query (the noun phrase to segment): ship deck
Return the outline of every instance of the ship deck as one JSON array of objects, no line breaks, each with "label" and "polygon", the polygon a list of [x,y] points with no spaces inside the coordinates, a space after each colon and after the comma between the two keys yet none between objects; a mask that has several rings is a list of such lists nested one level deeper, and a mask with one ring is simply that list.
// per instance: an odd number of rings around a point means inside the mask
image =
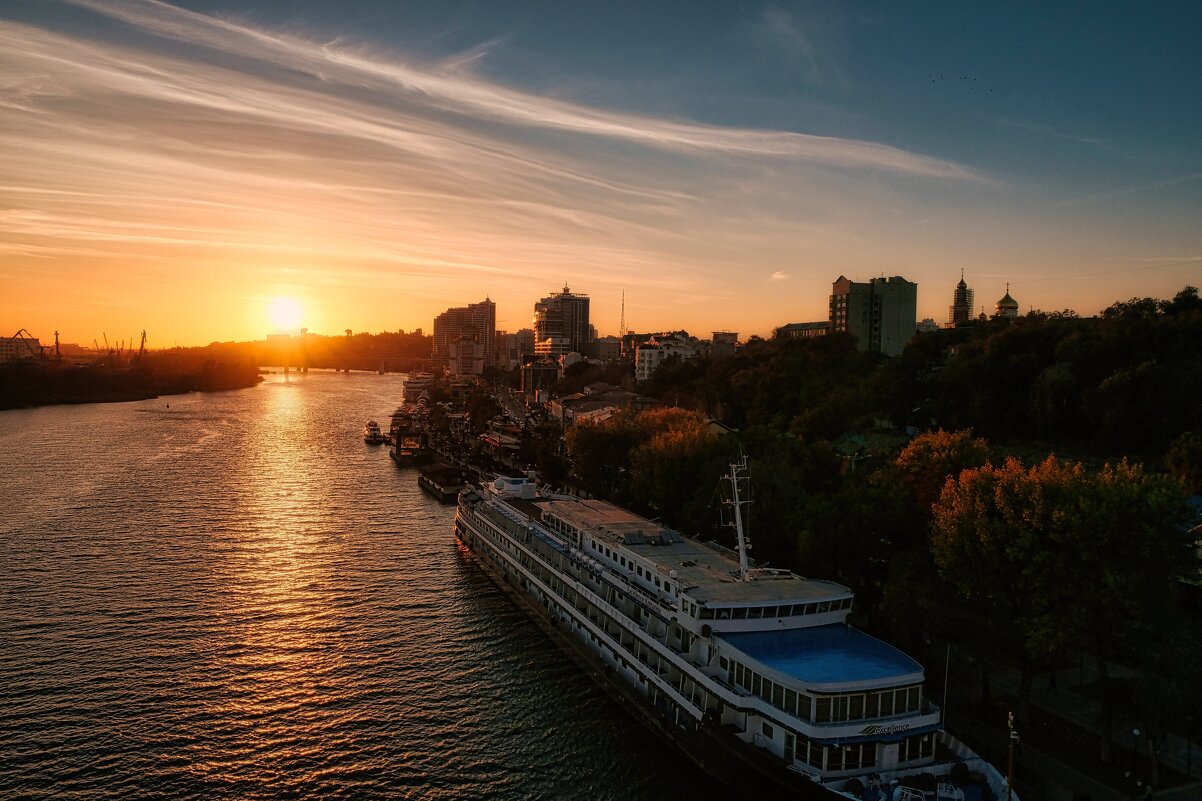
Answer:
[{"label": "ship deck", "polygon": [[922,681],[923,669],[915,660],[892,646],[850,626],[841,624],[761,632],[720,633],[716,636],[760,663],[785,675],[801,681],[812,687],[837,684],[841,687],[868,682],[880,687]]}]

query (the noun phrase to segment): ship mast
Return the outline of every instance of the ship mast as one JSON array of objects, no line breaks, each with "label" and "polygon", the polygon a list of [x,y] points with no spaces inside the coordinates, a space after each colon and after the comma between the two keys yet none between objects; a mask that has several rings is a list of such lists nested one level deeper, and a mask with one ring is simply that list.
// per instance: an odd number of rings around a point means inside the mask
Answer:
[{"label": "ship mast", "polygon": [[733,508],[733,525],[736,531],[740,569],[739,574],[740,580],[745,581],[750,580],[750,570],[747,552],[750,547],[744,530],[741,507],[746,504],[750,503],[750,499],[742,499],[740,493],[740,483],[745,485],[747,481],[747,461],[746,456],[742,456],[739,462],[730,464],[730,474],[723,478],[730,482],[731,498],[725,502]]}]

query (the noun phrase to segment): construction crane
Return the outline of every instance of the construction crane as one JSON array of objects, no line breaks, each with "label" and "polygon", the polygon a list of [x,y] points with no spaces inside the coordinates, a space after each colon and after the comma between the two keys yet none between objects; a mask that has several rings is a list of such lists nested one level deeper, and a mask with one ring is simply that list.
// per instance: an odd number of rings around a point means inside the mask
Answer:
[{"label": "construction crane", "polygon": [[137,357],[138,361],[141,362],[145,356],[145,350],[147,337],[146,330],[142,330],[139,351]]},{"label": "construction crane", "polygon": [[24,328],[18,330],[15,334],[8,338],[10,359],[15,362],[24,359],[40,359],[44,357],[44,351],[38,340]]}]

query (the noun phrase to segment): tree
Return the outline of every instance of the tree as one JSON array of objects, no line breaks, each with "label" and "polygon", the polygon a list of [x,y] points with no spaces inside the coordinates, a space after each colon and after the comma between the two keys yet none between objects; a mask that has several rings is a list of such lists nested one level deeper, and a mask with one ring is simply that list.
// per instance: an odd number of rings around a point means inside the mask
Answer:
[{"label": "tree", "polygon": [[1175,640],[1163,632],[1163,621],[1175,619],[1178,611],[1177,578],[1196,569],[1197,562],[1184,524],[1188,512],[1180,485],[1168,476],[1150,474],[1125,460],[1089,476],[1077,468],[1067,496],[1059,498],[1044,543],[1030,569],[1046,605],[1030,623],[1029,639],[1035,651],[1044,656],[1076,650],[1094,656],[1103,684],[1103,760],[1108,759],[1117,685],[1109,666],[1118,663],[1139,668],[1141,662],[1151,666],[1167,660],[1164,656]]},{"label": "tree", "polygon": [[971,429],[950,432],[939,429],[920,434],[906,445],[895,460],[896,465],[905,479],[911,486],[918,503],[927,509],[938,500],[943,487],[949,477],[956,477],[965,469],[979,467],[985,464],[989,457],[989,447],[985,439],[974,437]]},{"label": "tree", "polygon": [[565,446],[576,474],[591,493],[600,497],[615,499],[623,480],[623,474],[629,472],[631,452],[645,441],[646,436],[639,422],[638,413],[630,408],[620,411],[604,421],[596,422],[579,422],[570,427],[564,436]]},{"label": "tree", "polygon": [[1029,712],[1030,690],[1037,657],[1041,652],[1032,641],[1031,624],[1047,606],[1046,587],[1041,584],[1042,574],[1032,568],[1039,562],[1043,539],[1081,466],[1066,467],[1052,457],[1028,471],[1017,459],[1011,458],[999,467],[991,464],[962,471],[957,479],[948,480],[934,509],[931,545],[933,557],[943,576],[994,633],[995,642],[1017,662],[1021,673],[1019,699],[1022,716]]},{"label": "tree", "polygon": [[1186,286],[1169,301],[1161,301],[1160,309],[1168,316],[1202,311],[1202,300],[1199,296],[1198,289],[1193,286]]},{"label": "tree", "polygon": [[1195,431],[1187,431],[1179,436],[1170,445],[1165,460],[1168,471],[1182,482],[1187,492],[1194,494],[1202,494],[1202,433]]},{"label": "tree", "polygon": [[709,433],[704,417],[699,413],[678,408],[662,408],[642,412],[639,420],[646,438],[630,455],[629,487],[636,504],[673,526],[695,533],[709,527],[713,515],[709,508],[713,484],[725,462],[719,438]]},{"label": "tree", "polygon": [[[1080,464],[1063,463],[1052,457],[1028,469],[1015,459],[962,472],[956,481],[949,480],[935,508],[931,545],[936,564],[964,601],[977,609],[1003,649],[1013,655],[1021,670],[1020,707],[1028,712],[1033,667],[1054,656],[1076,650],[1093,655],[1104,683],[1104,730],[1108,733],[1114,717],[1115,688],[1109,665],[1164,647],[1156,623],[1177,608],[1174,578],[1197,567],[1183,523],[1186,511],[1181,487],[1169,477],[1150,475],[1124,461],[1090,476]],[[1109,758],[1109,734],[1102,738],[1103,758]]]}]

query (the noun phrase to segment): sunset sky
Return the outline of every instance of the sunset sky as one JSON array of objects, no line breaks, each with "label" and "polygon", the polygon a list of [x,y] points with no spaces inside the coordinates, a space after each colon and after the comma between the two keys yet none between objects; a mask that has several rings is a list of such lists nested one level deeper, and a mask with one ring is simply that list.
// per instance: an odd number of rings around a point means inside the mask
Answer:
[{"label": "sunset sky", "polygon": [[639,2],[191,2],[7,0],[0,11],[0,325],[70,342],[131,337],[145,328],[153,347],[263,338],[289,298],[315,333],[430,328],[436,313],[491,296],[501,329],[528,327],[536,299],[565,284],[589,295],[599,333],[617,333],[622,291],[628,329],[767,333],[783,323],[824,319],[832,280],[897,274],[919,283],[919,316],[944,320],[960,270],[989,309],[1008,283],[1021,306],[1095,313],[1116,299],[1169,296],[1202,278],[1202,7],[1199,3],[1120,4]]}]

